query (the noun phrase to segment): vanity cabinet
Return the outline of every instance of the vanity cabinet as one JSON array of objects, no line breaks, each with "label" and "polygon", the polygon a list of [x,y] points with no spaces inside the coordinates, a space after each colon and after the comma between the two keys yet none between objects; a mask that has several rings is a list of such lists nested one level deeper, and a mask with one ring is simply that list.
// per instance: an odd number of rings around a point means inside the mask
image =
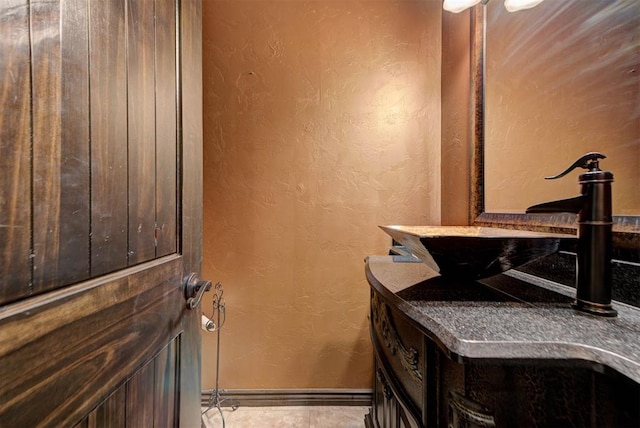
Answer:
[{"label": "vanity cabinet", "polygon": [[382,367],[380,361],[376,359],[375,368],[374,408],[375,424],[369,420],[368,426],[402,428],[418,428],[422,425],[413,412],[408,409],[406,402],[399,398],[405,391],[391,386],[392,379]]},{"label": "vanity cabinet", "polygon": [[372,340],[376,351],[375,366],[374,411],[376,427],[421,427],[422,418],[424,387],[423,377],[425,361],[422,354],[423,336],[418,330],[414,328],[387,305],[383,304],[378,296],[372,292],[371,309],[370,315]]},{"label": "vanity cabinet", "polygon": [[[566,358],[540,358],[519,354],[508,358],[509,348],[516,342],[506,341],[501,347],[499,338],[491,338],[494,330],[485,327],[486,345],[480,340],[469,341],[470,349],[482,349],[486,357],[467,355],[447,342],[461,330],[483,328],[477,325],[435,324],[425,321],[426,308],[438,307],[438,311],[450,311],[453,319],[474,307],[483,306],[491,323],[492,312],[504,310],[519,311],[521,303],[493,289],[482,291],[486,286],[481,283],[456,285],[447,284],[455,298],[449,301],[440,283],[426,281],[415,283],[416,273],[407,275],[409,284],[403,285],[402,263],[385,265],[382,276],[390,279],[388,288],[369,270],[367,276],[371,284],[370,313],[370,332],[375,355],[374,392],[372,410],[365,420],[368,428],[411,427],[522,427],[533,426],[640,427],[640,388],[638,382],[588,358],[580,359],[569,351]],[[536,328],[514,318],[512,325],[502,325],[501,330]],[[440,287],[437,298],[444,303],[431,305],[427,300],[435,295],[425,290]],[[632,321],[618,323],[623,329],[636,324]],[[391,275],[394,268],[398,268],[398,277]],[[530,311],[531,304],[522,310]]]}]

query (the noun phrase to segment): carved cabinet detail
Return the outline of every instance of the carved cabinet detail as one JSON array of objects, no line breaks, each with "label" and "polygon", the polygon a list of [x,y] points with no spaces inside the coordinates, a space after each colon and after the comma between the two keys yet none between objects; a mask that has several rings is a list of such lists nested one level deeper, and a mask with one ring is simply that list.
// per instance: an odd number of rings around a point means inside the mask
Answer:
[{"label": "carved cabinet detail", "polygon": [[372,300],[371,312],[373,325],[382,343],[399,362],[412,379],[420,386],[423,378],[418,362],[419,362],[420,352],[413,346],[407,347],[403,342],[393,320],[389,306],[381,302],[379,298],[374,293]]},{"label": "carved cabinet detail", "polygon": [[365,419],[368,428],[429,427],[458,428],[482,428],[528,426],[559,426],[600,427],[640,426],[640,386],[624,376],[613,373],[601,373],[572,362],[497,360],[480,361],[465,359],[453,355],[427,331],[400,310],[395,299],[388,299],[376,289],[372,289],[371,298],[370,330],[375,356],[375,370],[372,412]]}]

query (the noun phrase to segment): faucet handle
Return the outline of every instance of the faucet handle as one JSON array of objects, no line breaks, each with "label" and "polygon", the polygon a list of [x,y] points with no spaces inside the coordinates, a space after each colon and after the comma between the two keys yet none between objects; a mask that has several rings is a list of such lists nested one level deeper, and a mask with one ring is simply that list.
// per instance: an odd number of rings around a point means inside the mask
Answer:
[{"label": "faucet handle", "polygon": [[603,154],[598,152],[589,152],[577,160],[569,167],[566,170],[559,174],[554,176],[546,177],[544,178],[550,180],[560,178],[566,175],[573,170],[579,167],[586,169],[590,171],[599,171],[599,159],[604,159],[607,157]]}]

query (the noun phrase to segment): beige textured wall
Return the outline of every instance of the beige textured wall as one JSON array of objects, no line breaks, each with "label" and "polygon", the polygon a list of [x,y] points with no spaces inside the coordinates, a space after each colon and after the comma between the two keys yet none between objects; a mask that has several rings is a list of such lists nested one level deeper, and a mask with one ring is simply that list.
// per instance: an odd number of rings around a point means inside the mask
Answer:
[{"label": "beige textured wall", "polygon": [[[376,227],[381,224],[438,224],[440,220],[440,119],[441,2],[434,0],[203,1],[204,91],[204,277],[224,284],[228,318],[221,337],[220,386],[229,389],[314,388],[370,388],[373,373],[368,324],[369,289],[364,276],[364,256],[384,253],[391,240]],[[215,334],[203,335],[203,389],[215,386]],[[210,293],[203,309],[210,315]]]},{"label": "beige textured wall", "polygon": [[470,216],[471,190],[470,180],[471,162],[471,153],[470,148],[471,130],[469,125],[471,117],[471,84],[470,77],[471,57],[470,40],[471,36],[470,19],[470,10],[460,13],[443,12],[442,17],[442,81],[441,104],[442,125],[441,132],[442,141],[441,162],[441,221],[443,225],[466,225],[471,221]]}]

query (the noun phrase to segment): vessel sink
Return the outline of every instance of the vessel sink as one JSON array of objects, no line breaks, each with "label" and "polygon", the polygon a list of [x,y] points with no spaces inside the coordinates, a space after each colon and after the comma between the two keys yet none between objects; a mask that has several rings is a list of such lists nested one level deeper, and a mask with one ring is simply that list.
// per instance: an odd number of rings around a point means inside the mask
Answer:
[{"label": "vessel sink", "polygon": [[573,235],[549,233],[488,227],[468,226],[406,226],[393,225],[379,227],[432,269],[444,276],[477,279],[486,278],[525,264],[558,251],[561,242],[578,239]]}]

